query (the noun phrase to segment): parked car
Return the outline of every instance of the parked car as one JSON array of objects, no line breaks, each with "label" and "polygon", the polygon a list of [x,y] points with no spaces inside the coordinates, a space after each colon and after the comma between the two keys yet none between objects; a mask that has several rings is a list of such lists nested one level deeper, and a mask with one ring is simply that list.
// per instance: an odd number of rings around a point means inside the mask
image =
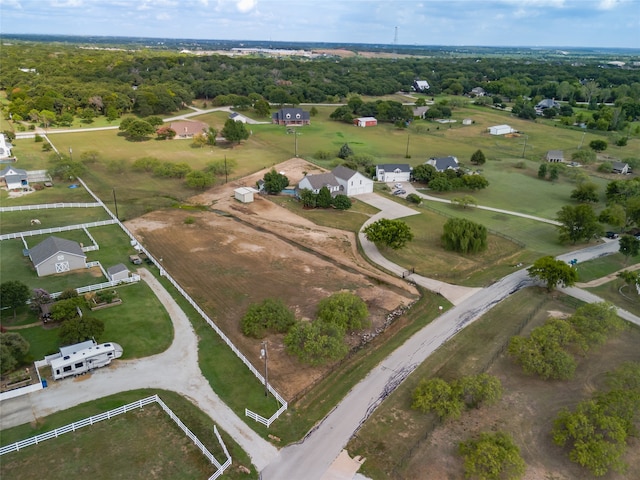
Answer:
[{"label": "parked car", "polygon": [[393,186],[397,189],[402,189],[403,185],[401,183],[397,183]]},{"label": "parked car", "polygon": [[142,261],[138,255],[130,255],[129,258],[130,262],[136,265],[138,265],[142,264]]},{"label": "parked car", "polygon": [[611,231],[607,231],[606,234],[606,238],[612,239],[616,239],[620,236],[616,233]]},{"label": "parked car", "polygon": [[401,189],[400,189],[393,191],[393,195],[402,195],[406,194],[406,191]]}]

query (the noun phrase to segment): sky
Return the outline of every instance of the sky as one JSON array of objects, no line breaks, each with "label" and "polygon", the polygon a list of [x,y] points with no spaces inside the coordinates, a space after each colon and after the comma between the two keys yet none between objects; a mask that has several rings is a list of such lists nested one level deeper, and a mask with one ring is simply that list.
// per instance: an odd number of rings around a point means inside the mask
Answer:
[{"label": "sky", "polygon": [[611,48],[640,48],[640,0],[320,0],[0,0],[0,33],[84,35],[200,39],[286,41],[392,44],[396,41],[401,45],[606,47]]}]

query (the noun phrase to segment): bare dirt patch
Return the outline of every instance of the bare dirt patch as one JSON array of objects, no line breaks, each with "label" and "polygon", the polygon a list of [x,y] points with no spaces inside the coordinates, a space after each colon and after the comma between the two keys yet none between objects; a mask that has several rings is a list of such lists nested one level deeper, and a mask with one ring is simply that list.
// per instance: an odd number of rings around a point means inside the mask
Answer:
[{"label": "bare dirt patch", "polygon": [[[318,300],[340,290],[350,290],[365,300],[371,314],[372,330],[382,325],[388,312],[411,302],[418,293],[400,279],[380,272],[363,260],[358,253],[354,233],[318,226],[257,195],[254,203],[242,204],[233,199],[233,189],[241,185],[255,185],[255,181],[264,175],[264,171],[242,181],[216,188],[192,199],[193,203],[210,206],[214,211],[189,211],[177,210],[157,211],[131,221],[126,224],[155,256],[163,259],[164,268],[178,281],[256,366],[261,367],[259,341],[241,335],[239,322],[250,304],[272,297],[283,299],[301,319],[314,319]],[[305,367],[284,353],[283,336],[269,337],[270,379],[286,398],[293,396],[323,374],[324,369]],[[276,166],[277,171],[285,171],[293,183],[303,177],[302,172],[316,168],[299,158]],[[190,216],[196,221],[188,226],[183,222]],[[355,345],[361,340],[353,335],[349,341]]]}]

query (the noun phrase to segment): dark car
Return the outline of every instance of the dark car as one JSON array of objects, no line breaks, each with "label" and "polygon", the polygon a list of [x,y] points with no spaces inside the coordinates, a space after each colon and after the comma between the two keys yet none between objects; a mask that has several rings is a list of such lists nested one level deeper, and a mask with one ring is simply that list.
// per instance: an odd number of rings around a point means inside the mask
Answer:
[{"label": "dark car", "polygon": [[611,239],[616,239],[620,236],[616,233],[611,231],[607,231],[605,237]]},{"label": "dark car", "polygon": [[393,193],[393,195],[402,195],[406,194],[406,191],[401,189],[397,190],[396,189]]}]

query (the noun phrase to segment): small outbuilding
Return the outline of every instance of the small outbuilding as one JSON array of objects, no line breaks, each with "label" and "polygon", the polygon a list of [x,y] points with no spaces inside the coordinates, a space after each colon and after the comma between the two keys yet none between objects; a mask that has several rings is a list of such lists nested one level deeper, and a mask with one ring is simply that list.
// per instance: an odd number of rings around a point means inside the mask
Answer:
[{"label": "small outbuilding", "polygon": [[547,162],[556,163],[560,163],[564,162],[564,155],[562,150],[549,150],[546,155],[546,158],[545,156]]},{"label": "small outbuilding", "polygon": [[0,171],[0,184],[5,186],[9,190],[23,189],[29,186],[28,175],[27,171],[22,169],[17,168],[10,166],[8,166]]},{"label": "small outbuilding", "polygon": [[377,124],[377,119],[373,117],[360,117],[353,120],[354,125],[355,125],[362,128],[367,127],[376,126]]},{"label": "small outbuilding", "polygon": [[630,168],[628,163],[620,162],[613,162],[612,167],[612,173],[623,174],[627,175],[630,171]]},{"label": "small outbuilding", "polygon": [[254,194],[255,190],[251,188],[245,187],[239,187],[234,190],[234,195],[235,199],[243,203],[252,203],[254,200]]},{"label": "small outbuilding", "polygon": [[473,124],[473,120],[469,118],[465,118],[464,120],[463,118],[462,125],[468,126],[466,125],[471,125]]},{"label": "small outbuilding", "polygon": [[498,125],[490,127],[489,128],[489,133],[492,135],[503,135],[507,134],[514,133],[517,131],[511,127],[510,126],[505,124],[506,125]]},{"label": "small outbuilding", "polygon": [[124,264],[120,263],[107,269],[107,275],[110,281],[118,281],[123,280],[128,278],[130,273],[128,269]]}]

